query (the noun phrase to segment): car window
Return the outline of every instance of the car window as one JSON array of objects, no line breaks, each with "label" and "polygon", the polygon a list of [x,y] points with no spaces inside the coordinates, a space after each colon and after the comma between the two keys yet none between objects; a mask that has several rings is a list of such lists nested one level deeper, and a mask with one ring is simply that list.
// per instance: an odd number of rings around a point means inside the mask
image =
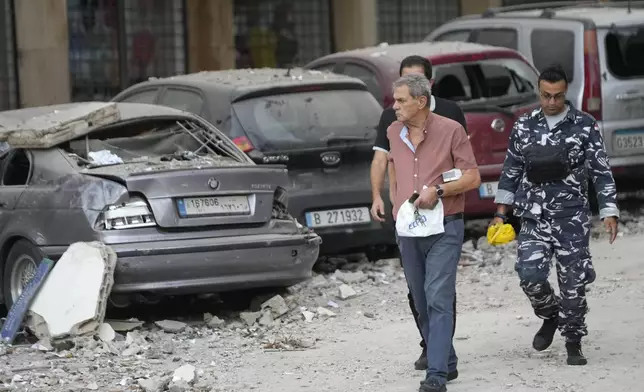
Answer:
[{"label": "car window", "polygon": [[458,101],[466,101],[474,99],[499,98],[505,98],[527,94],[532,94],[536,95],[538,75],[534,69],[524,62],[518,59],[490,59],[482,61],[459,64],[440,65],[435,68],[435,75],[434,94],[442,98]]},{"label": "car window", "polygon": [[518,42],[517,31],[513,29],[504,28],[502,29],[484,29],[478,30],[474,37],[473,42],[488,45],[507,48],[517,50],[518,46]]},{"label": "car window", "polygon": [[614,76],[621,79],[636,78],[644,77],[644,25],[639,26],[617,27],[610,30],[606,36],[605,44],[608,68]]},{"label": "car window", "polygon": [[7,157],[8,161],[6,163],[3,175],[2,183],[6,186],[18,186],[27,185],[31,171],[31,164],[29,158],[24,150],[20,149],[14,151],[11,155]]},{"label": "car window", "polygon": [[369,92],[362,90],[329,90],[323,91],[299,92],[253,98],[237,102],[233,105],[234,117],[231,125],[243,128],[243,130],[232,129],[231,133],[237,136],[243,131],[255,147],[261,151],[285,151],[305,148],[326,147],[329,140],[336,139],[361,142],[373,141],[382,109]]},{"label": "car window", "polygon": [[173,88],[168,88],[162,97],[159,103],[162,105],[168,106],[173,108],[190,112],[199,115],[202,111],[204,102],[201,95],[193,91]]},{"label": "car window", "polygon": [[466,42],[470,36],[471,32],[470,30],[460,30],[456,31],[451,31],[438,36],[433,41],[441,41],[462,42]]},{"label": "car window", "polygon": [[432,90],[434,95],[438,96],[438,97],[455,101],[467,101],[473,99],[473,96],[469,78],[463,64],[451,64],[449,65],[443,65],[435,67],[434,72],[435,83]]},{"label": "car window", "polygon": [[344,65],[342,73],[348,76],[354,77],[360,79],[366,84],[369,91],[380,104],[384,100],[382,88],[375,74],[367,68],[356,64],[348,63]]},{"label": "car window", "polygon": [[142,91],[136,92],[128,96],[121,100],[121,102],[141,103],[152,104],[155,102],[156,97],[158,93],[158,89],[149,89]]},{"label": "car window", "polygon": [[483,75],[482,86],[482,93],[483,97],[487,98],[508,97],[528,93],[536,92],[537,86],[538,75],[520,60],[510,60],[504,59],[481,62],[480,66]]},{"label": "car window", "polygon": [[565,71],[571,83],[574,78],[575,34],[571,31],[558,29],[535,29],[531,34],[531,39],[532,57],[535,67],[540,71],[554,64],[559,64]]}]

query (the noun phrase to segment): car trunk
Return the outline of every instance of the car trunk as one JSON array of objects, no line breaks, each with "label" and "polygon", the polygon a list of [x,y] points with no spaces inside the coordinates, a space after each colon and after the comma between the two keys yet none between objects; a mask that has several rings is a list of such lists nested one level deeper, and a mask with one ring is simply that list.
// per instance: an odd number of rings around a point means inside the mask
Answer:
[{"label": "car trunk", "polygon": [[312,228],[370,223],[368,207],[370,203],[369,167],[373,156],[373,145],[381,109],[371,94],[364,90],[326,90],[322,91],[309,91],[259,97],[241,101],[233,104],[233,140],[258,164],[280,163],[287,165],[290,179],[289,196],[289,211]]},{"label": "car trunk", "polygon": [[644,154],[644,24],[628,25],[599,30],[598,34],[599,46],[603,64],[602,103],[603,110],[602,114],[604,137],[609,156],[615,157]]},{"label": "car trunk", "polygon": [[286,184],[286,171],[281,166],[267,167],[239,166],[219,167],[191,167],[177,168],[170,164],[162,164],[150,170],[148,165],[134,164],[122,164],[83,170],[85,174],[100,177],[118,182],[126,186],[131,197],[138,196],[147,201],[158,226],[164,228],[191,228],[209,226],[255,224],[261,224],[270,220],[273,212],[273,203],[276,186]]}]

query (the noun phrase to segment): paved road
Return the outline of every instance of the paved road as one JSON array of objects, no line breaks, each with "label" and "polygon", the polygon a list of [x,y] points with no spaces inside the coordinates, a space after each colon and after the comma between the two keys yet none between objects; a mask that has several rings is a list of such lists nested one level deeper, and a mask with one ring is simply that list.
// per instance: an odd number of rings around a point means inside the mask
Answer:
[{"label": "paved road", "polygon": [[[564,340],[559,336],[549,351],[538,353],[531,349],[532,337],[540,325],[518,287],[515,275],[510,272],[491,277],[483,273],[481,279],[472,279],[473,271],[459,278],[460,311],[455,345],[460,358],[460,378],[448,385],[449,392],[474,391],[488,392],[509,391],[567,391],[584,392],[644,390],[644,373],[641,368],[644,357],[644,242],[639,237],[622,237],[613,245],[598,240],[591,245],[598,276],[589,296],[591,311],[588,317],[590,333],[584,348],[590,364],[585,367],[570,367],[565,364]],[[239,372],[245,375],[248,384],[283,392],[308,390],[323,391],[416,391],[423,373],[412,370],[412,362],[418,354],[418,336],[412,320],[396,311],[395,321],[385,317],[370,324],[356,322],[354,331],[346,323],[334,341],[324,340],[313,350],[283,353],[269,353],[250,358]],[[404,286],[391,292],[396,306],[405,307]]]}]

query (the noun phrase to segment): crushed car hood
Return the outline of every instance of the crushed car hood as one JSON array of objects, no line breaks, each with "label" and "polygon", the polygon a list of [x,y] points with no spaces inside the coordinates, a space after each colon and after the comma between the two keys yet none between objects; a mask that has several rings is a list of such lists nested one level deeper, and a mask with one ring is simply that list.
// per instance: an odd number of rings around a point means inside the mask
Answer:
[{"label": "crushed car hood", "polygon": [[24,148],[47,149],[87,134],[96,128],[111,124],[121,120],[120,111],[115,103],[94,102],[85,102],[73,104],[56,105],[10,111],[0,113],[0,142],[6,142],[14,148]]},{"label": "crushed car hood", "polygon": [[159,172],[179,170],[188,170],[223,167],[228,167],[249,166],[249,163],[239,162],[229,158],[212,156],[201,156],[191,160],[177,160],[163,161],[159,158],[149,159],[112,165],[100,166],[92,168],[85,168],[80,171],[82,173],[104,177],[112,177],[124,179],[132,175],[143,173]]}]

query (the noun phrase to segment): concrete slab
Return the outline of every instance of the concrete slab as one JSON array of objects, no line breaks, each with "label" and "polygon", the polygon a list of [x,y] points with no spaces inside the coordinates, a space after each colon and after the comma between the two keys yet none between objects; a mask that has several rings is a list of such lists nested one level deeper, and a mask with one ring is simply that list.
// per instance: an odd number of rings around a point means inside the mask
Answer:
[{"label": "concrete slab", "polygon": [[98,333],[101,324],[104,320],[108,297],[114,283],[113,275],[116,262],[116,253],[105,245],[98,242],[89,243],[73,243],[56,264],[31,305],[27,324],[38,338],[52,340],[87,335],[94,335]]},{"label": "concrete slab", "polygon": [[84,102],[65,105],[60,109],[43,107],[41,112],[34,116],[26,117],[13,116],[11,111],[0,115],[0,142],[5,142],[15,148],[23,148],[46,149],[87,134],[97,127],[114,123],[120,119],[120,113],[115,103],[103,102]]}]

